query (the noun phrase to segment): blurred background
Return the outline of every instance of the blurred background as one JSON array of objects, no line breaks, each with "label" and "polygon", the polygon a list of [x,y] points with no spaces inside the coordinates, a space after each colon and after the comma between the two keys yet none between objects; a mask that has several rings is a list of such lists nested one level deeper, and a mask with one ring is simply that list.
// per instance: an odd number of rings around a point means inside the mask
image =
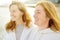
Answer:
[{"label": "blurred background", "polygon": [[[5,35],[4,30],[5,32],[5,26],[8,21],[9,23],[10,17],[9,13],[10,15],[9,8],[10,3],[12,3],[14,1],[18,1],[24,3],[27,7],[27,9],[30,14],[32,18],[33,21],[34,19],[33,20],[34,10],[35,4],[39,1],[41,0],[0,0],[0,40],[3,40],[3,38],[2,34],[4,33]],[[47,0],[45,1],[50,1],[54,3],[56,5],[58,12],[58,16],[60,19],[60,0]]]}]

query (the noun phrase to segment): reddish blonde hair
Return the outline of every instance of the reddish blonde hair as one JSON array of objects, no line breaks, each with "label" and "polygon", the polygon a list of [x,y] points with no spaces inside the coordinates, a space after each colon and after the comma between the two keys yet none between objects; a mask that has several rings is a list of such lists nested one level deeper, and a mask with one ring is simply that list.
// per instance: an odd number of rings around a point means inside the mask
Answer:
[{"label": "reddish blonde hair", "polygon": [[47,12],[46,15],[50,18],[49,23],[49,27],[54,31],[60,31],[60,20],[57,14],[57,10],[55,6],[52,2],[48,1],[42,1],[38,2],[36,6],[41,5],[45,10]]},{"label": "reddish blonde hair", "polygon": [[[25,7],[22,3],[18,2],[12,2],[12,4],[10,4],[9,9],[12,5],[16,5],[20,11],[22,11],[24,14],[22,17],[24,24],[25,22],[26,27],[28,27],[29,29],[31,20],[30,16]],[[10,20],[10,21],[11,22],[7,23],[6,28],[7,31],[12,30],[12,31],[16,28],[16,24],[15,21]]]}]

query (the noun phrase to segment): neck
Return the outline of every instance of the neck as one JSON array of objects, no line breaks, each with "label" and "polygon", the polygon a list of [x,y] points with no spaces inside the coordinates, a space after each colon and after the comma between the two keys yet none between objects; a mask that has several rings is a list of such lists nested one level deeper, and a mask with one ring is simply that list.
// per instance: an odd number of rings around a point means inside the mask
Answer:
[{"label": "neck", "polygon": [[16,26],[19,25],[20,25],[24,24],[23,20],[22,19],[22,18],[16,21]]},{"label": "neck", "polygon": [[49,28],[48,27],[48,23],[50,22],[47,21],[39,25],[39,29],[42,30]]}]

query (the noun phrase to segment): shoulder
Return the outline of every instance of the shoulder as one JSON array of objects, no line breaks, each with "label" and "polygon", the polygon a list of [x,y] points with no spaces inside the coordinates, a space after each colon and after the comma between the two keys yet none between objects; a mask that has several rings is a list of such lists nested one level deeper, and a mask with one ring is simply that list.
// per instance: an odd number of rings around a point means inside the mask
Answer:
[{"label": "shoulder", "polygon": [[38,28],[33,24],[32,25],[31,23],[30,28],[25,28],[23,31],[23,32],[31,34],[29,33],[34,34],[37,32]]},{"label": "shoulder", "polygon": [[34,30],[38,29],[38,27],[36,25],[32,24],[31,23],[30,28],[32,28]]},{"label": "shoulder", "polygon": [[31,23],[29,28],[27,28],[25,27],[26,30],[37,30],[39,28],[37,27],[32,23]]},{"label": "shoulder", "polygon": [[43,35],[41,39],[42,40],[60,40],[60,33],[52,32],[53,33],[48,33]]},{"label": "shoulder", "polygon": [[15,40],[15,33],[13,32],[8,32],[4,31],[3,36],[3,40]]}]

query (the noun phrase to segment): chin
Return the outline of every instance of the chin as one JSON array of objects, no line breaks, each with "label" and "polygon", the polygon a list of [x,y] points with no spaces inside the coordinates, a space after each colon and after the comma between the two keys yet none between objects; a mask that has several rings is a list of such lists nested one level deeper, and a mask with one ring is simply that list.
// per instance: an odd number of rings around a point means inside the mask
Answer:
[{"label": "chin", "polygon": [[34,24],[36,25],[38,23],[35,22]]},{"label": "chin", "polygon": [[15,21],[13,18],[12,21]]},{"label": "chin", "polygon": [[33,24],[38,25],[38,23],[36,22]]}]

